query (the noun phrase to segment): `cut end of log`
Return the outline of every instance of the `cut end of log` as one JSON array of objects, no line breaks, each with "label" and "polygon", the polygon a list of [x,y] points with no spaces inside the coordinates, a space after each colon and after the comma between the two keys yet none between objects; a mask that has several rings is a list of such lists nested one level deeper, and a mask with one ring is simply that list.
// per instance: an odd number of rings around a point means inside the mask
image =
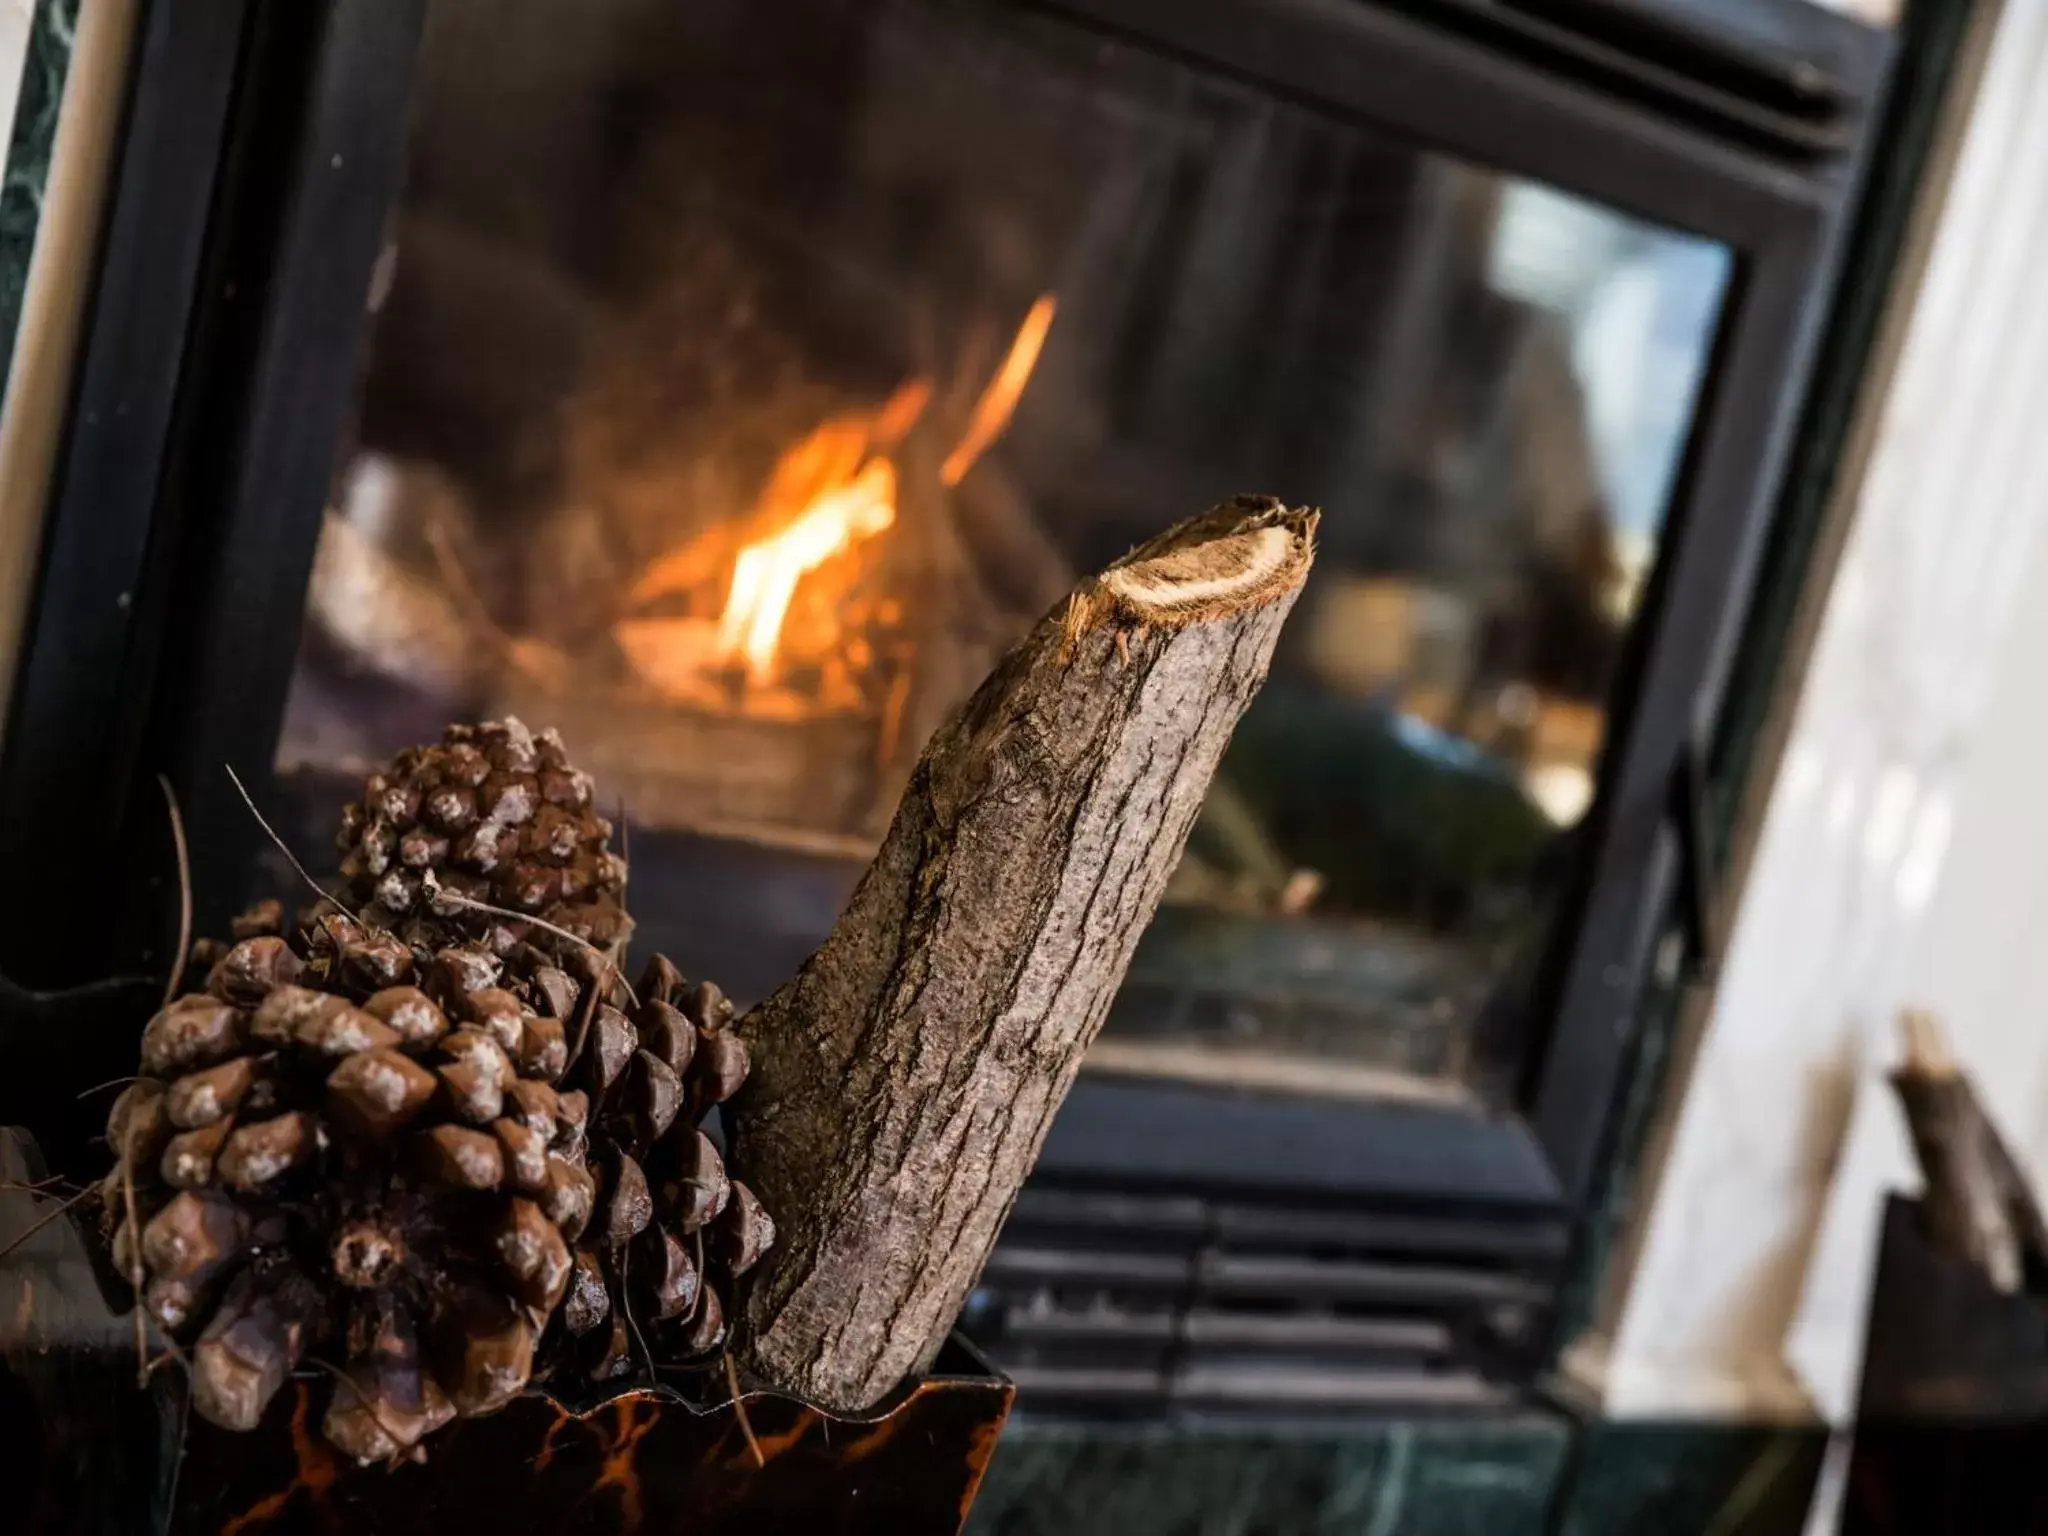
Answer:
[{"label": "cut end of log", "polygon": [[1242,495],[1141,545],[1071,595],[1063,625],[1068,641],[1103,623],[1170,628],[1241,614],[1297,590],[1310,569],[1319,510],[1289,507],[1275,497]]}]

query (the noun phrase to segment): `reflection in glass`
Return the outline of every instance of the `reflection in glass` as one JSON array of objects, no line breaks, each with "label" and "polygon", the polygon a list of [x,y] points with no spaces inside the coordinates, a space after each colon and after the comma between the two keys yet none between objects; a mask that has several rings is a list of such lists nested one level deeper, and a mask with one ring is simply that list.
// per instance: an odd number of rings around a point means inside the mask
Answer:
[{"label": "reflection in glass", "polygon": [[[1092,1064],[1310,1091],[1463,1093],[1479,1040],[1516,1015],[1594,789],[1612,684],[1654,564],[1730,266],[1723,248],[1310,111],[1026,12],[893,0],[764,16],[735,0],[676,7],[645,0],[441,0],[434,10],[412,166],[374,327],[359,428],[322,539],[282,766],[326,771],[373,758],[459,714],[511,712],[561,725],[574,753],[631,806],[647,923],[717,934],[746,991],[750,934],[816,937],[831,915],[790,894],[790,858],[858,867],[927,734],[1018,633],[1084,573],[1171,521],[1244,489],[1324,506],[1321,561],[1264,693],[1246,720]],[[718,888],[689,872],[715,844]]]}]

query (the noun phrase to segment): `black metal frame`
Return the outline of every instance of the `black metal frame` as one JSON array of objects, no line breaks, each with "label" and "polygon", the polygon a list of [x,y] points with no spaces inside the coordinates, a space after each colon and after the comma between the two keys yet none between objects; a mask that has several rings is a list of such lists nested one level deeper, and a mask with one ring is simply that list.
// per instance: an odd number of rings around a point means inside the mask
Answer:
[{"label": "black metal frame", "polygon": [[[1601,94],[1394,13],[1342,0],[1263,0],[1254,26],[1232,0],[1045,0],[1041,3],[1321,107],[1418,137],[1434,148],[1557,185],[1649,220],[1709,236],[1734,247],[1739,266],[1640,629],[1622,671],[1586,847],[1527,1039],[1512,1117],[1393,1107],[1344,1112],[1294,1101],[1260,1103],[1172,1085],[1082,1084],[1056,1121],[1041,1166],[1075,1174],[1097,1166],[1136,1124],[1154,1176],[1214,1163],[1219,1115],[1247,1121],[1231,1141],[1234,1176],[1278,1184],[1329,1180],[1354,1193],[1434,1194],[1447,1158],[1473,1195],[1577,1208],[1595,1177],[1653,946],[1678,885],[1681,834],[1672,791],[1717,717],[1829,290],[1836,241],[1859,168],[1851,158],[1808,169]],[[1885,50],[1869,39],[1858,84],[1874,100]],[[1318,1126],[1313,1176],[1298,1158],[1308,1122]]]},{"label": "black metal frame", "polygon": [[[121,160],[109,203],[87,332],[82,340],[66,438],[54,467],[39,574],[11,696],[0,778],[0,858],[15,868],[46,867],[53,856],[53,827],[70,827],[75,858],[107,860],[116,845],[107,832],[128,819],[130,794],[141,774],[141,714],[147,707],[153,646],[137,642],[164,629],[162,583],[149,581],[166,537],[156,514],[212,202],[222,163],[229,107],[242,57],[247,6],[204,0],[171,25],[168,5],[154,5],[138,25]],[[39,901],[11,918],[25,926],[0,963],[16,980],[36,984],[76,983],[115,968],[72,953],[48,903]],[[45,886],[42,895],[76,900],[76,885],[65,879]]]},{"label": "black metal frame", "polygon": [[[245,877],[254,826],[219,767],[224,760],[261,785],[282,717],[329,466],[350,405],[369,279],[403,167],[411,78],[425,0],[148,0],[138,20],[129,100],[67,432],[52,482],[41,568],[0,755],[0,859],[48,873],[0,943],[0,970],[28,985],[58,986],[165,962],[177,897],[156,774],[169,778],[191,831],[194,884],[213,917]],[[75,921],[90,901],[96,922]]]},{"label": "black metal frame", "polygon": [[[262,801],[296,649],[315,534],[353,384],[370,272],[402,170],[407,95],[424,0],[147,0],[124,144],[33,615],[0,764],[0,859],[38,899],[0,928],[0,970],[39,986],[81,981],[162,959],[169,851],[149,777],[166,770],[185,805],[206,926],[222,923],[262,841],[218,766],[236,764]],[[1042,1160],[1047,1172],[1165,1185],[1245,1185],[1573,1215],[1591,1188],[1647,973],[1680,867],[1671,785],[1718,714],[1826,301],[1858,156],[1760,142],[1753,123],[1676,111],[1548,54],[1532,67],[1528,38],[1460,0],[1377,6],[1358,0],[1022,0],[1085,26],[1278,93],[1731,245],[1738,269],[1641,628],[1624,667],[1584,857],[1544,982],[1510,1114],[1265,1099],[1152,1083],[1083,1080],[1056,1123]],[[1863,143],[1890,59],[1880,36],[1802,8],[1786,53],[1764,47],[1788,7],[1773,0],[1744,0],[1746,47],[1797,80],[1800,50],[1825,60],[1849,143]],[[110,888],[120,893],[116,935],[82,919]],[[1684,0],[1628,10],[1694,12]]]}]

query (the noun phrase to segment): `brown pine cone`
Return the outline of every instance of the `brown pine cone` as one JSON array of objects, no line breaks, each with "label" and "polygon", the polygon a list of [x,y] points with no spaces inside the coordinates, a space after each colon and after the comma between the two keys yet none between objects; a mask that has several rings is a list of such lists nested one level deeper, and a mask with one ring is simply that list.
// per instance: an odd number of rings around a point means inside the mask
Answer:
[{"label": "brown pine cone", "polygon": [[[274,901],[243,915],[198,992],[173,1001],[145,1029],[141,1075],[116,1101],[107,1129],[119,1162],[103,1186],[118,1270],[133,1277],[152,1317],[191,1348],[195,1407],[224,1427],[248,1429],[300,1361],[341,1361],[323,1427],[331,1441],[361,1460],[396,1457],[453,1416],[491,1413],[526,1387],[539,1337],[559,1310],[569,1339],[621,1318],[620,1296],[659,1327],[668,1355],[707,1351],[723,1339],[722,1287],[766,1247],[773,1230],[749,1193],[728,1181],[697,1121],[743,1080],[746,1060],[715,986],[684,993],[673,967],[658,958],[636,1005],[600,944],[620,945],[631,924],[616,901],[626,873],[552,731],[536,738],[513,722],[450,730],[443,746],[402,753],[344,818],[351,895],[371,897],[355,916],[326,903],[305,912],[289,939]],[[433,839],[461,808],[435,798],[448,787],[483,791],[469,831],[489,825],[520,860],[485,872]],[[372,857],[389,842],[401,853],[373,872]]]},{"label": "brown pine cone", "polygon": [[408,749],[366,781],[362,800],[345,808],[337,844],[348,895],[368,926],[396,934],[415,948],[438,950],[453,938],[479,938],[502,956],[517,942],[518,925],[465,903],[483,903],[508,913],[532,915],[602,948],[629,938],[631,925],[618,903],[626,875],[625,862],[608,848],[612,824],[592,810],[592,780],[569,764],[558,733],[551,729],[536,735],[515,718],[499,722],[448,728],[440,745]]},{"label": "brown pine cone", "polygon": [[170,1335],[192,1342],[194,1406],[224,1428],[254,1428],[272,1395],[301,1360],[333,1354],[344,1363],[323,1428],[336,1445],[363,1461],[396,1455],[452,1416],[492,1412],[525,1388],[536,1340],[569,1286],[570,1244],[589,1216],[593,1186],[582,1159],[580,1122],[563,1113],[551,1081],[562,1069],[563,1020],[539,1015],[504,988],[451,985],[483,950],[456,951],[418,985],[328,991],[306,986],[306,962],[275,934],[241,940],[214,966],[205,991],[179,998],[149,1022],[139,1078],[115,1102],[107,1134],[121,1161],[102,1188],[114,1218],[116,1264],[142,1287],[146,1309]]},{"label": "brown pine cone", "polygon": [[713,982],[689,985],[665,956],[655,956],[632,996],[617,982],[599,989],[584,1046],[570,1074],[591,1099],[588,1162],[598,1182],[596,1210],[577,1248],[569,1297],[560,1314],[559,1357],[599,1381],[630,1374],[640,1342],[665,1364],[683,1365],[712,1355],[724,1346],[733,1285],[774,1243],[775,1225],[749,1188],[727,1174],[721,1153],[702,1127],[704,1115],[739,1091],[748,1069],[746,1048],[732,1028],[732,1006]]}]

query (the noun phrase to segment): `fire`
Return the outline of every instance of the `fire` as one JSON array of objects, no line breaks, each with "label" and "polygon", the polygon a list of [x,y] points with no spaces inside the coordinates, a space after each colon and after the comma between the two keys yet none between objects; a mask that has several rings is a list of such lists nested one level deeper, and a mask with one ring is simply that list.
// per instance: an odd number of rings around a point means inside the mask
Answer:
[{"label": "fire", "polygon": [[949,488],[958,484],[979,457],[1004,432],[1036,365],[1056,310],[1056,299],[1046,294],[1034,302],[1011,345],[1008,355],[972,410],[966,433],[941,465],[941,482]]},{"label": "fire", "polygon": [[773,678],[780,635],[799,579],[857,542],[884,532],[896,521],[896,471],[888,458],[875,458],[864,465],[850,482],[819,495],[788,528],[740,552],[717,634],[718,655],[729,663],[743,658],[750,680],[763,683]]},{"label": "fire", "polygon": [[[811,707],[857,707],[862,691],[856,676],[872,661],[872,647],[840,611],[859,570],[836,563],[898,522],[899,469],[892,452],[919,422],[934,393],[929,379],[907,381],[878,409],[853,411],[829,418],[782,453],[741,529],[765,530],[739,545],[717,619],[629,617],[613,630],[628,661],[645,682],[678,702],[705,705],[720,695],[719,676],[744,680],[742,708],[778,718],[809,712],[776,687],[794,659],[817,669],[824,694]],[[1055,309],[1051,295],[1034,302],[998,371],[976,402],[961,437],[940,466],[941,483],[953,487],[1006,429],[1042,349]],[[660,556],[641,571],[628,593],[634,605],[699,590],[732,549],[730,528],[713,532]],[[814,618],[792,638],[793,610],[805,579],[830,567],[841,575],[841,588],[805,589],[804,607]],[[900,608],[892,598],[871,603],[876,620]],[[814,597],[842,599],[819,621]]]}]

